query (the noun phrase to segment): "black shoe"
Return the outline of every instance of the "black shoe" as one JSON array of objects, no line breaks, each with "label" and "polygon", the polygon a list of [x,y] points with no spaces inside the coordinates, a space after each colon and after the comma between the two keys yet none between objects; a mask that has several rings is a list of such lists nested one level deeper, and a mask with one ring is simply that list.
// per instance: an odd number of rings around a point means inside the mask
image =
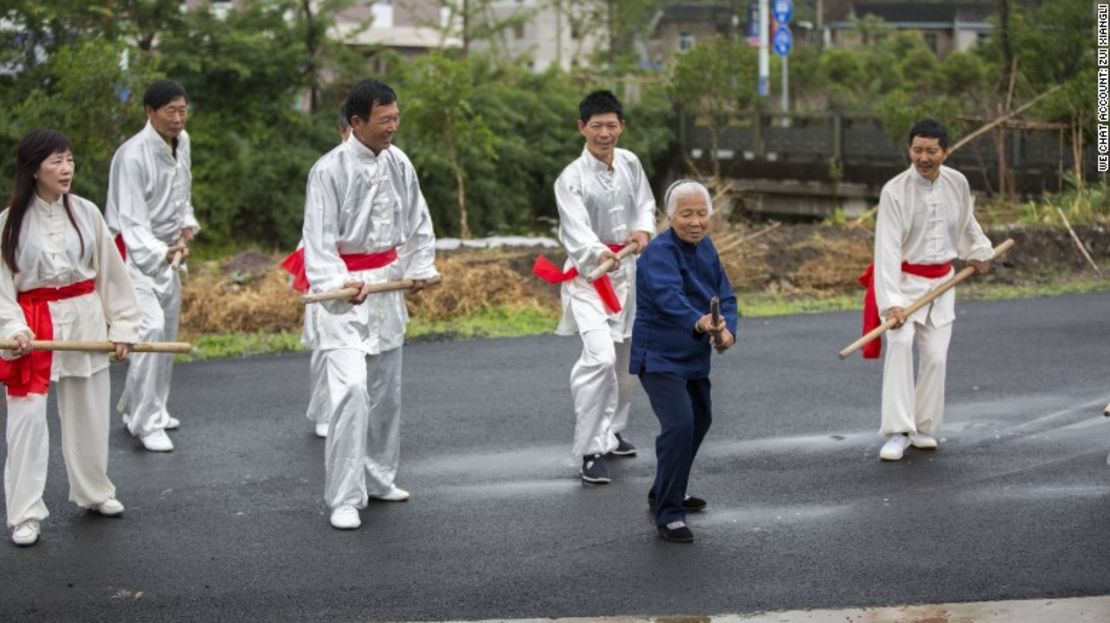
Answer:
[{"label": "black shoe", "polygon": [[594,454],[596,455],[583,457],[580,473],[582,481],[597,484],[609,484],[610,480],[605,457],[600,454]]},{"label": "black shoe", "polygon": [[681,525],[675,527],[661,526],[657,529],[660,535],[664,540],[675,542],[688,543],[692,543],[694,539],[692,531],[682,522],[675,522]]},{"label": "black shoe", "polygon": [[637,449],[633,444],[622,438],[622,437],[619,433],[615,434],[618,444],[617,448],[608,453],[619,457],[634,457],[637,453]]},{"label": "black shoe", "polygon": [[[693,496],[687,495],[682,504],[683,511],[688,512],[701,512],[705,510],[707,506],[706,500]],[[657,507],[655,495],[653,490],[649,490],[648,499],[649,507],[654,510]]]}]

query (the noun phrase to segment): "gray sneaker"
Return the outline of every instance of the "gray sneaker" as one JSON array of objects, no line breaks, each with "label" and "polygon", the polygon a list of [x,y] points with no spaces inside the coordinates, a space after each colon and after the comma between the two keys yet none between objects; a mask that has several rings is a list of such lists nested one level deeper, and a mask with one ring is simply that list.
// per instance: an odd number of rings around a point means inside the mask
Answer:
[{"label": "gray sneaker", "polygon": [[598,484],[606,484],[610,483],[610,478],[605,457],[600,454],[594,454],[596,455],[583,457],[580,473],[582,480],[586,482]]}]

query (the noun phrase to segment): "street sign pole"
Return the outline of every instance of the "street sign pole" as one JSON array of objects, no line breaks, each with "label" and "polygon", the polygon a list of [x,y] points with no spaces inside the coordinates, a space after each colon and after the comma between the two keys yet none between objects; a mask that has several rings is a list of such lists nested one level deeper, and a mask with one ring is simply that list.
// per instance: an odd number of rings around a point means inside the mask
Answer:
[{"label": "street sign pole", "polygon": [[771,34],[769,27],[770,0],[760,0],[759,7],[760,44],[759,53],[759,67],[758,90],[760,96],[768,96],[770,92],[769,89],[769,51]]},{"label": "street sign pole", "polygon": [[789,113],[789,89],[788,66],[788,56],[782,56],[782,109],[784,113]]},{"label": "street sign pole", "polygon": [[793,12],[793,0],[773,0],[773,13],[777,26],[774,36],[774,51],[782,60],[782,110],[785,115],[789,112],[789,90],[788,67],[788,56],[793,46],[793,37],[789,25]]}]

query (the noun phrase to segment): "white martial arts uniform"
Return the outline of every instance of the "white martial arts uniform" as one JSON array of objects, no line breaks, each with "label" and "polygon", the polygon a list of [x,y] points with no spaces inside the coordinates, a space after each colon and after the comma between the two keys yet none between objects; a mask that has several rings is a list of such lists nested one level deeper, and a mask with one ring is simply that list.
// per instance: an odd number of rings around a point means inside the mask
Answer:
[{"label": "white martial arts uniform", "polygon": [[[105,219],[111,232],[122,235],[126,251],[126,265],[134,286],[142,317],[140,340],[146,342],[176,340],[181,306],[181,280],[179,274],[166,259],[167,248],[177,242],[183,229],[200,230],[191,201],[191,154],[188,133],[181,131],[175,151],[148,123],[145,128],[122,145],[112,159]],[[117,407],[125,416],[131,434],[140,437],[166,428],[170,415],[167,408],[174,354],[135,353],[131,356],[124,390]]]},{"label": "white martial arts uniform", "polygon": [[[33,338],[16,294],[40,288],[56,288],[95,279],[95,292],[49,303],[54,340],[89,340],[134,343],[138,341],[139,311],[127,272],[96,205],[70,194],[72,213],[81,233],[83,244],[66,214],[62,199],[50,204],[35,196],[21,225],[17,255],[18,273],[13,274],[7,264],[0,260],[0,335],[9,340],[20,334]],[[50,378],[57,383],[63,455],[69,482],[69,500],[83,507],[93,507],[115,496],[115,488],[107,475],[109,426],[110,422],[108,360],[107,353],[53,352]],[[4,477],[7,526],[15,526],[30,519],[41,520],[49,515],[42,498],[46,480],[49,448],[45,394],[30,393],[25,396],[7,396],[6,455]],[[0,231],[7,219],[8,210],[0,214]],[[11,350],[0,353],[11,361]]]},{"label": "white martial arts uniform", "polygon": [[[993,247],[973,215],[973,201],[966,178],[956,170],[941,165],[936,181],[930,182],[912,167],[889,181],[882,190],[876,226],[874,257],[876,302],[881,315],[892,307],[906,308],[952,275],[930,279],[902,272],[902,263],[936,265],[956,259],[986,261],[993,257]],[[881,434],[914,433],[936,435],[943,419],[946,358],[954,314],[955,290],[951,290],[908,318],[903,327],[886,332],[886,352],[884,358]],[[913,347],[916,342],[919,354],[919,367],[915,384],[913,364]]]},{"label": "white martial arts uniform", "polygon": [[[325,501],[332,509],[347,505],[365,507],[369,495],[388,494],[399,465],[402,347],[408,317],[403,291],[372,293],[360,306],[337,300],[318,304],[309,317],[312,325],[305,335],[320,361],[320,382],[326,384],[330,419],[325,455]],[[406,155],[394,145],[376,155],[353,136],[317,161],[308,177],[303,235],[305,270],[312,293],[335,289],[352,280],[374,283],[404,279],[431,279],[439,276],[435,268],[435,240],[430,216],[413,167]],[[340,255],[383,253],[395,248],[398,258],[382,268],[350,271]]]},{"label": "white martial arts uniform", "polygon": [[[305,414],[307,419],[314,424],[327,424],[331,416],[331,410],[329,406],[328,389],[324,358],[322,352],[314,346],[317,342],[315,332],[316,321],[314,317],[320,306],[314,304],[304,306],[304,311],[302,337],[302,343],[311,349],[309,383],[309,402]],[[303,242],[298,244],[297,250],[303,252]]]},{"label": "white martial arts uniform", "polygon": [[[584,350],[571,371],[570,382],[576,418],[572,457],[578,460],[587,455],[604,454],[616,449],[618,442],[615,436],[626,428],[635,380],[629,373],[629,349],[635,310],[635,260],[631,257],[608,276],[623,310],[613,315],[606,309],[593,285],[579,277],[563,282],[561,289],[563,315],[555,333],[562,335],[580,334]],[[612,170],[584,149],[580,157],[567,166],[555,182],[555,194],[560,216],[559,238],[568,254],[566,268],[575,267],[582,276],[597,267],[607,243],[623,243],[634,231],[655,232],[655,201],[641,163],[632,152],[617,148],[614,153]]]}]

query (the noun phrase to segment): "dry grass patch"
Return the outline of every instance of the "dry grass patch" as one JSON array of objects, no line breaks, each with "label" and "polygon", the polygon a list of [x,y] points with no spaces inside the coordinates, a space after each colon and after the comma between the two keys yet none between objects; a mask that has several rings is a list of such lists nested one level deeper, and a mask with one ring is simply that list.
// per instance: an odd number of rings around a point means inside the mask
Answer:
[{"label": "dry grass patch", "polygon": [[[282,257],[246,252],[228,260],[207,262],[195,268],[185,284],[182,307],[182,332],[185,337],[212,334],[270,333],[300,331],[303,321],[303,308],[296,293],[289,286],[288,275],[277,265]],[[436,264],[443,277],[442,284],[407,298],[408,310],[414,319],[431,322],[443,322],[474,316],[492,309],[549,313],[558,306],[558,290],[522,273],[521,267],[534,259],[535,251],[470,250],[439,255]]]}]

